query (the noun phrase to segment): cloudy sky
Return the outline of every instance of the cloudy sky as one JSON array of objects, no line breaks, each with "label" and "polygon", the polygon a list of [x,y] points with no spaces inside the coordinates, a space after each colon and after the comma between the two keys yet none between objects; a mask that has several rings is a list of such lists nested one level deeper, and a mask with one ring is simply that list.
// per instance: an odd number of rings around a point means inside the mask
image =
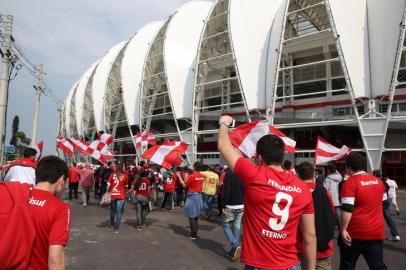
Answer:
[{"label": "cloudy sky", "polygon": [[[140,28],[151,21],[163,19],[188,0],[92,0],[37,0],[33,1],[19,0],[0,0],[0,13],[14,16],[13,35],[31,61],[35,64],[44,64],[46,82],[53,90],[59,99],[63,100],[74,83],[86,70],[93,62],[102,56],[115,44],[131,36]],[[31,138],[35,96],[33,86],[37,81],[24,68],[10,84],[6,145],[9,141],[11,124],[14,115],[20,115],[20,129]],[[50,97],[43,97],[41,101],[40,123],[37,138],[45,140],[45,154],[55,154],[55,139],[57,131],[57,107]]]}]

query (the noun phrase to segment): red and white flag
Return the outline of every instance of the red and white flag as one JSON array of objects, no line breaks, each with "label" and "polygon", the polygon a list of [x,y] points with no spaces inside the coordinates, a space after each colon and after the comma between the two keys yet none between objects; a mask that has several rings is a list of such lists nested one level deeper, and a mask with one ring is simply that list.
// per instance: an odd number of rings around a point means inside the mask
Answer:
[{"label": "red and white flag", "polygon": [[68,141],[71,143],[75,150],[76,150],[80,153],[87,156],[88,152],[89,143],[86,142],[82,140],[73,138],[69,138]]},{"label": "red and white flag", "polygon": [[341,148],[338,148],[330,144],[325,140],[319,136],[318,139],[316,148],[315,153],[315,165],[325,164],[326,163],[330,161],[335,161],[343,158],[350,154],[352,150],[344,144]]},{"label": "red and white flag", "polygon": [[296,142],[287,136],[279,130],[269,125],[263,121],[256,121],[248,123],[239,126],[230,133],[230,137],[232,144],[236,147],[248,157],[254,157],[256,153],[256,145],[259,140],[264,136],[269,134],[273,134],[279,137],[284,141],[285,145],[285,152],[292,153],[295,151]]},{"label": "red and white flag", "polygon": [[88,154],[93,158],[99,161],[104,164],[114,156],[114,153],[110,150],[108,149],[108,145],[104,143],[99,140],[94,140],[96,141],[91,142],[87,149],[87,154]]},{"label": "red and white flag", "polygon": [[185,153],[188,147],[188,144],[184,142],[174,142],[176,141],[168,142],[163,143],[162,145],[156,145],[150,148],[143,153],[142,157],[154,163],[162,166],[167,169],[171,169],[173,165],[180,165],[182,161],[181,156],[184,152]]},{"label": "red and white flag", "polygon": [[57,144],[56,146],[66,154],[72,157],[73,155],[73,149],[74,149],[72,145],[66,138],[59,136],[57,138]]},{"label": "red and white flag", "polygon": [[103,133],[99,135],[98,138],[100,141],[108,145],[114,140],[114,138],[111,134],[105,133]]},{"label": "red and white flag", "polygon": [[143,132],[138,132],[135,136],[135,148],[137,149],[148,145],[148,144],[152,145],[156,145],[156,140],[155,136],[152,132],[148,131],[141,131]]},{"label": "red and white flag", "polygon": [[42,155],[43,149],[43,145],[44,145],[43,141],[40,141],[39,143],[34,146],[34,149],[37,151],[35,159],[36,162],[40,160]]}]

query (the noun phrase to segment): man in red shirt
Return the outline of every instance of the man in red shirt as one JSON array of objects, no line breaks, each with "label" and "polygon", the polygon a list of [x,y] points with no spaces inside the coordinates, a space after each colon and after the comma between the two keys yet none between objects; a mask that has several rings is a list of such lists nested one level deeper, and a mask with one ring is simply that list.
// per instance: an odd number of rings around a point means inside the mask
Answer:
[{"label": "man in red shirt", "polygon": [[340,269],[344,270],[349,269],[355,269],[356,264],[358,257],[362,254],[371,269],[387,269],[383,259],[383,240],[385,239],[384,220],[382,208],[382,202],[386,197],[386,190],[384,184],[379,179],[372,175],[365,172],[366,162],[363,155],[356,153],[351,153],[346,160],[346,173],[351,176],[344,183],[340,193],[341,197],[341,227],[340,231],[341,237],[338,242],[340,249]]},{"label": "man in red shirt", "polygon": [[169,211],[173,211],[174,207],[174,195],[176,184],[176,175],[169,171],[164,171],[162,175],[164,175],[163,176],[164,198],[162,202],[161,208],[165,208],[167,203]]},{"label": "man in red shirt", "polygon": [[24,150],[23,157],[19,160],[11,163],[8,167],[8,169],[4,177],[4,181],[21,182],[19,183],[27,184],[30,186],[35,186],[35,171],[36,163],[35,159],[37,151],[32,148],[27,148]]},{"label": "man in red shirt", "polygon": [[187,196],[184,213],[189,219],[190,226],[191,230],[191,240],[197,240],[198,224],[198,219],[200,215],[203,205],[201,192],[202,192],[204,180],[204,175],[200,173],[204,168],[201,162],[198,161],[194,163],[194,172],[189,176],[187,180],[183,179],[181,175],[178,173],[179,182],[184,186],[187,191]]},{"label": "man in red shirt", "polygon": [[[316,269],[332,270],[331,261],[334,251],[334,245],[333,241],[334,231],[334,211],[335,209],[330,195],[325,188],[322,183],[318,182],[316,185],[315,176],[315,170],[314,165],[306,161],[299,164],[297,168],[297,173],[300,179],[302,179],[309,189],[313,196],[320,196],[318,197],[314,197],[313,205],[314,204],[316,220],[316,234],[318,242],[316,259]],[[300,233],[299,236],[297,246],[300,255],[302,249]],[[318,205],[317,203],[318,199],[320,200]]]},{"label": "man in red shirt", "polygon": [[65,162],[56,156],[48,156],[41,159],[38,164],[36,170],[36,184],[30,195],[28,202],[32,219],[36,229],[36,236],[32,252],[29,269],[65,269],[65,265],[64,248],[69,240],[70,218],[70,210],[68,205],[64,203],[59,199],[63,192],[68,172],[68,169]]},{"label": "man in red shirt", "polygon": [[69,200],[72,200],[72,198],[77,199],[78,199],[78,195],[79,177],[79,170],[77,167],[77,163],[76,165],[75,161],[69,169],[68,175],[69,179]]},{"label": "man in red shirt", "polygon": [[243,237],[241,261],[246,265],[245,269],[267,268],[272,269],[293,269],[298,266],[299,260],[296,247],[297,233],[299,228],[303,238],[304,269],[315,269],[316,251],[316,241],[314,219],[314,212],[311,193],[304,183],[296,177],[284,171],[281,165],[284,159],[284,142],[278,137],[274,135],[267,135],[261,138],[256,145],[257,165],[244,158],[236,151],[231,143],[228,132],[228,128],[234,120],[229,116],[222,116],[219,121],[220,127],[218,138],[218,149],[229,167],[241,181],[244,186],[244,198]]}]

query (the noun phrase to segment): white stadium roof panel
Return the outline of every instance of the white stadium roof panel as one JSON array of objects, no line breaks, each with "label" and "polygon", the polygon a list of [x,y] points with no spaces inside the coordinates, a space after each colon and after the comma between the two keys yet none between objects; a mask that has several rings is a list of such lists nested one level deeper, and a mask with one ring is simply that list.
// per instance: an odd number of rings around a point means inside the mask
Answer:
[{"label": "white stadium roof panel", "polygon": [[192,104],[194,76],[194,70],[197,52],[198,50],[200,37],[204,26],[204,21],[207,17],[213,3],[209,1],[191,1],[179,8],[169,23],[166,33],[164,48],[164,60],[167,78],[167,82],[175,118],[179,119],[192,117]]},{"label": "white stadium roof panel", "polygon": [[392,0],[388,1],[378,0],[367,0],[368,19],[369,41],[370,56],[372,96],[388,95],[395,63],[396,53],[400,32],[400,26],[405,6],[405,0]]},{"label": "white stadium roof panel", "polygon": [[343,55],[355,97],[371,97],[370,84],[369,57],[368,38],[367,12],[366,5],[366,0],[359,0],[355,1],[351,0],[330,0],[329,2],[336,29],[339,36],[339,41],[342,48]]},{"label": "white stadium roof panel", "polygon": [[127,120],[129,125],[139,125],[139,118],[140,90],[142,79],[144,64],[152,41],[163,24],[162,20],[148,24],[139,30],[133,38],[129,42],[124,53],[121,68],[121,75],[123,94],[123,99]]},{"label": "white stadium roof panel", "polygon": [[104,130],[104,96],[106,91],[107,85],[109,78],[110,72],[116,58],[127,42],[127,40],[119,43],[112,47],[102,59],[96,69],[95,74],[93,80],[93,87],[92,91],[93,105],[95,124],[97,131]]},{"label": "white stadium roof panel", "polygon": [[91,66],[82,76],[77,87],[75,94],[76,119],[77,125],[78,135],[81,136],[83,135],[83,127],[82,123],[83,111],[83,107],[85,91],[90,78],[93,72],[97,66],[100,61],[101,60],[99,60],[94,63]]},{"label": "white stadium roof panel", "polygon": [[[265,108],[266,74],[269,38],[271,27],[276,15],[284,0],[258,0],[254,2],[243,0],[230,0],[230,15],[229,19],[230,35],[241,83],[248,109],[251,110],[261,108]],[[280,32],[276,31],[275,37],[280,40]],[[276,69],[269,75],[274,76]],[[282,24],[278,25],[281,29]]]},{"label": "white stadium roof panel", "polygon": [[280,49],[281,43],[282,32],[284,23],[284,18],[285,12],[287,5],[288,0],[283,0],[279,6],[273,19],[271,28],[270,33],[268,51],[267,66],[266,73],[266,77],[265,106],[268,107],[272,105],[270,103],[273,97],[274,93],[277,76],[278,55],[277,51]]},{"label": "white stadium roof panel", "polygon": [[70,105],[72,101],[73,95],[77,86],[79,82],[80,81],[77,81],[70,90],[65,103],[65,112],[64,110],[65,118],[65,124],[66,136],[70,136],[71,135],[70,126],[70,120],[71,122],[70,116],[71,112],[70,111],[71,106]]}]

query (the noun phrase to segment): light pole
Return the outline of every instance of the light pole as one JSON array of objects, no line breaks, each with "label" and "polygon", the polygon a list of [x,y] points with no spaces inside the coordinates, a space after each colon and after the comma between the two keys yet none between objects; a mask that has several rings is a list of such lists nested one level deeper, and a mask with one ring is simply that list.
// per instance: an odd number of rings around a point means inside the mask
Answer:
[{"label": "light pole", "polygon": [[10,64],[11,50],[12,31],[13,21],[13,16],[7,14],[5,24],[4,42],[1,49],[2,61],[2,71],[0,83],[0,162],[3,162],[4,149],[5,131],[6,116],[7,98],[7,92],[9,81]]},{"label": "light pole", "polygon": [[41,95],[43,92],[43,77],[44,73],[43,70],[43,66],[41,63],[38,67],[38,82],[37,86],[33,86],[36,91],[36,96],[34,114],[33,125],[31,141],[31,147],[35,146],[37,138],[37,132],[39,116],[40,106],[40,101]]}]

